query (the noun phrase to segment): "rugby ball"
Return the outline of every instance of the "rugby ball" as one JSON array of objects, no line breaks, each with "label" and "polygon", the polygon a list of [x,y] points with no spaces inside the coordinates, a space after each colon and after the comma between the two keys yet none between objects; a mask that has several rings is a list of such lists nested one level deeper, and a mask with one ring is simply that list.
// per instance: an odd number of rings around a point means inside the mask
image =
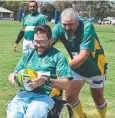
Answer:
[{"label": "rugby ball", "polygon": [[29,86],[29,82],[31,82],[31,80],[37,78],[37,73],[34,71],[30,69],[24,69],[22,70],[17,74],[16,78],[16,82],[21,89],[24,90],[29,91],[31,91],[35,88],[30,88]]}]

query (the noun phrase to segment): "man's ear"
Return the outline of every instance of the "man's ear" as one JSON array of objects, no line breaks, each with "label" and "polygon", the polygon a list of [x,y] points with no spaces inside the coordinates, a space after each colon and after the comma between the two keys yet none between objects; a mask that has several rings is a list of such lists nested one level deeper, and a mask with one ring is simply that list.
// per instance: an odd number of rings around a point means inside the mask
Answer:
[{"label": "man's ear", "polygon": [[53,40],[52,36],[49,40],[52,42]]},{"label": "man's ear", "polygon": [[53,37],[52,39],[52,37],[48,40],[50,40],[50,48],[52,45]]}]

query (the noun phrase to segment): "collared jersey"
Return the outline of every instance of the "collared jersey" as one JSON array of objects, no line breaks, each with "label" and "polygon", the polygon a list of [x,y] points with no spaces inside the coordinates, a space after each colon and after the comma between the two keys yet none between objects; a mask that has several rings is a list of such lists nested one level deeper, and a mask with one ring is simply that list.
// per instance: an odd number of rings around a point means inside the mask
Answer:
[{"label": "collared jersey", "polygon": [[34,30],[35,26],[42,24],[46,24],[46,20],[45,16],[41,14],[38,12],[36,14],[32,15],[33,14],[28,14],[24,19],[23,24],[23,28],[21,29],[25,31],[24,38],[27,40],[33,40],[34,38]]},{"label": "collared jersey", "polygon": [[[39,56],[35,50],[34,50],[29,53],[23,55],[23,56],[17,65],[14,72],[17,73],[21,70],[24,69],[31,69],[38,73],[39,74],[50,77],[50,78],[55,79],[57,78],[57,74],[60,79],[67,78],[69,79],[72,78],[72,74],[71,70],[69,66],[66,58],[61,52],[54,48],[52,48],[47,55],[43,56]],[[46,85],[42,85],[44,86],[40,86],[33,91],[39,93],[49,95],[52,97],[60,96],[62,94],[60,90],[56,89],[52,89],[52,88]]]},{"label": "collared jersey", "polygon": [[54,44],[59,41],[61,41],[64,45],[68,52],[71,58],[72,59],[76,57],[82,49],[83,50],[89,50],[91,52],[89,58],[78,68],[72,70],[85,77],[90,77],[98,75],[102,75],[106,73],[107,68],[107,64],[106,59],[104,53],[104,51],[100,43],[94,28],[93,24],[88,21],[85,19],[81,17],[79,17],[79,25],[74,34],[74,38],[71,42],[66,39],[65,36],[65,31],[62,27],[61,24],[57,24],[52,30],[53,44]]}]

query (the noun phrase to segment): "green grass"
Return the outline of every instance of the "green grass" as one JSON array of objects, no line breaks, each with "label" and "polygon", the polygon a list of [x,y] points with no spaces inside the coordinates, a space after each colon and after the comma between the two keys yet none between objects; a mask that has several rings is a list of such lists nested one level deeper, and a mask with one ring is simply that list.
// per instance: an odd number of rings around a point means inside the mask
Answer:
[{"label": "green grass", "polygon": [[[21,27],[21,23],[12,21],[0,21],[0,63],[0,116],[1,114],[0,118],[5,118],[6,116],[6,110],[5,110],[7,102],[12,99],[15,94],[17,90],[16,88],[10,86],[7,80],[8,76],[9,73],[12,72],[20,57],[22,52],[22,40],[21,43],[19,45],[18,49],[18,53],[14,53],[13,50],[13,45],[19,31]],[[101,43],[104,48],[106,56],[108,60],[109,66],[108,64],[107,82],[106,80],[105,90],[104,95],[105,93],[105,97],[108,103],[108,109],[107,118],[115,118],[115,112],[114,114],[115,108],[115,85],[115,43],[115,26],[105,26],[95,25],[95,27]],[[80,96],[81,102],[82,100],[84,110],[88,116],[88,118],[98,118],[94,103],[93,102],[90,94],[89,87],[86,83],[81,92]],[[61,44],[58,44],[56,47],[62,51],[67,57],[67,52],[66,52]],[[50,23],[48,24],[52,27],[54,25]]]}]

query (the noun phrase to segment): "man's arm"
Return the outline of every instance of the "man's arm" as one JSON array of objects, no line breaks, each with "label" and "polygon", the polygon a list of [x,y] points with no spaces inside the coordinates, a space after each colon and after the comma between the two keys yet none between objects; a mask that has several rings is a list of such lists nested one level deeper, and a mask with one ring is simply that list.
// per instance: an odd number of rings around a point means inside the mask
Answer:
[{"label": "man's arm", "polygon": [[24,32],[25,31],[21,30],[20,31],[15,42],[17,45],[23,37],[24,36]]},{"label": "man's arm", "polygon": [[48,77],[47,77],[42,76],[38,77],[38,79],[34,79],[29,83],[30,85],[30,87],[34,87],[34,88],[38,87],[42,85],[47,85],[53,88],[62,89],[60,90],[64,89],[67,90],[69,86],[70,82],[70,79],[73,79],[71,78],[56,79],[52,79]]},{"label": "man's arm", "polygon": [[60,36],[62,33],[61,25],[59,24],[55,25],[52,29],[52,46],[54,46],[59,40],[60,42],[59,38],[60,40]]},{"label": "man's arm", "polygon": [[14,45],[13,48],[16,53],[17,51],[18,44],[23,37],[24,35],[26,24],[25,25],[26,16],[23,20],[23,24],[22,28],[19,33],[16,40]]},{"label": "man's arm", "polygon": [[24,56],[26,55],[24,54],[20,59],[13,72],[9,74],[8,79],[9,83],[14,86],[18,86],[16,82],[15,81],[17,75],[20,70],[24,69],[24,64],[25,60],[24,62],[25,58],[28,58]]},{"label": "man's arm", "polygon": [[88,58],[89,54],[90,56],[90,51],[86,50],[81,50],[79,54],[73,59],[71,61],[69,64],[70,64],[70,68],[73,69],[80,67]]},{"label": "man's arm", "polygon": [[[70,81],[72,78],[67,79],[69,78],[58,79],[60,78],[56,79],[50,79],[48,85],[53,88],[56,88],[61,90],[65,89],[63,90],[67,90],[69,86],[70,82]],[[46,78],[45,81],[46,85],[48,81]]]},{"label": "man's arm", "polygon": [[18,44],[23,37],[24,36],[24,32],[25,31],[21,30],[20,31],[15,42],[14,46],[14,50],[16,53],[18,45]]},{"label": "man's arm", "polygon": [[10,73],[8,77],[8,81],[10,84],[10,85],[18,87],[17,83],[15,82],[16,74],[14,73]]},{"label": "man's arm", "polygon": [[89,23],[91,24],[88,23],[88,25],[86,24],[84,29],[84,33],[81,41],[80,47],[80,51],[78,55],[74,57],[76,58],[72,59],[70,63],[69,62],[71,69],[79,68],[88,58],[92,51],[93,52],[95,49],[95,32],[93,24]]}]

